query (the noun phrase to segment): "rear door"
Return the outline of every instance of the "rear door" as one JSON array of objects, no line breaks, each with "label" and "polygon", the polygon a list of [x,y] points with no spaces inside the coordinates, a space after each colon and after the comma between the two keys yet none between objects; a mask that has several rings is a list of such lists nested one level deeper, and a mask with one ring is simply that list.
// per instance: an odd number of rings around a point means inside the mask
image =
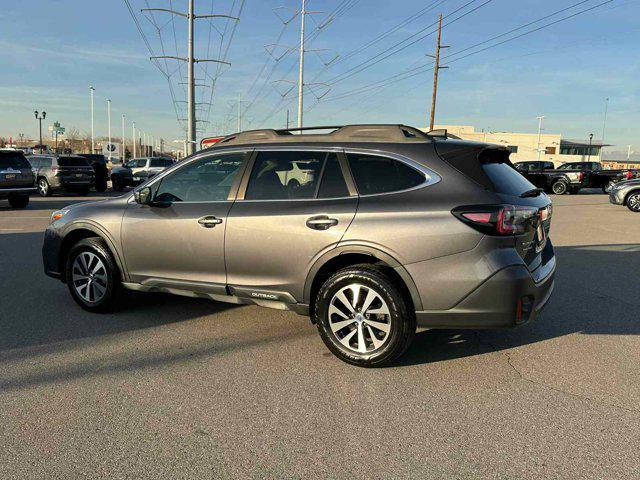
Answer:
[{"label": "rear door", "polygon": [[345,178],[347,166],[339,149],[266,149],[256,152],[250,169],[246,172],[236,201],[230,211],[226,230],[225,249],[228,283],[235,295],[273,300],[301,301],[306,274],[320,255],[336,247],[354,218],[358,201],[355,191],[348,188]]}]

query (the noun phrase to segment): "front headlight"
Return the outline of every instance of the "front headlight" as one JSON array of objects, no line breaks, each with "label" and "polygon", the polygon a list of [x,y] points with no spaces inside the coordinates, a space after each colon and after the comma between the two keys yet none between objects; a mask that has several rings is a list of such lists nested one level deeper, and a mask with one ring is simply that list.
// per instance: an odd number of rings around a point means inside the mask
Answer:
[{"label": "front headlight", "polygon": [[51,222],[53,222],[60,219],[61,218],[69,212],[69,211],[68,207],[63,209],[54,211],[51,216]]}]

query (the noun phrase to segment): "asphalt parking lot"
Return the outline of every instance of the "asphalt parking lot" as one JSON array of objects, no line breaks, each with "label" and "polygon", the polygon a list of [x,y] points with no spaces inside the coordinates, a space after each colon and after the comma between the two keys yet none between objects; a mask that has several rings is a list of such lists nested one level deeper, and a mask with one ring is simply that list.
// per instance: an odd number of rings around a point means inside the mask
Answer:
[{"label": "asphalt parking lot", "polygon": [[0,469],[2,478],[321,478],[639,478],[640,470],[640,215],[609,204],[607,196],[594,193],[556,197],[552,233],[559,265],[555,295],[542,317],[532,324],[509,331],[421,331],[400,365],[383,369],[361,369],[344,364],[330,354],[307,319],[296,314],[249,306],[239,307],[160,294],[133,295],[128,309],[113,315],[89,315],[75,305],[63,284],[43,275],[40,248],[51,211],[82,199],[74,197],[33,198],[27,210],[10,210],[5,201],[0,206]]}]

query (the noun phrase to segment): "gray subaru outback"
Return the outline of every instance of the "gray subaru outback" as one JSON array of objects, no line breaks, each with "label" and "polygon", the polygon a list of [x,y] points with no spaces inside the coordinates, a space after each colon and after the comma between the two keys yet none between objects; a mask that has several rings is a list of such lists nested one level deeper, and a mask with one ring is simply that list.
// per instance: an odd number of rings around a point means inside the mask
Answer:
[{"label": "gray subaru outback", "polygon": [[511,327],[533,320],[548,301],[553,289],[556,262],[549,232],[553,209],[549,198],[512,168],[506,148],[454,139],[443,132],[426,133],[405,125],[355,125],[332,128],[330,133],[293,132],[289,130],[257,130],[235,134],[169,168],[129,194],[109,200],[72,206],[55,212],[45,235],[43,250],[45,273],[66,283],[72,297],[85,310],[104,313],[117,307],[125,290],[160,292],[289,310],[312,317],[326,346],[340,359],[361,366],[381,366],[395,361],[410,345],[417,327],[457,329]]}]

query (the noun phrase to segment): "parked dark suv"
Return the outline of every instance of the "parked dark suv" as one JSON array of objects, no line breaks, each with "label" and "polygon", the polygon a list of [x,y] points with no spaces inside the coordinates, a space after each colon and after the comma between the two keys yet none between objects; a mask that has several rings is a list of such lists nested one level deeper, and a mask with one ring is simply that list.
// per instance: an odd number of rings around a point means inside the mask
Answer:
[{"label": "parked dark suv", "polygon": [[29,203],[29,194],[36,192],[34,175],[29,163],[26,159],[23,152],[18,150],[0,150],[0,199],[7,199],[12,207],[17,208],[25,208]]},{"label": "parked dark suv", "polygon": [[64,191],[77,193],[81,195],[86,195],[94,184],[94,170],[90,163],[83,157],[71,155],[33,155],[29,157],[29,162],[36,173],[38,193],[42,196],[49,196],[56,191]]},{"label": "parked dark suv", "polygon": [[310,315],[327,347],[342,360],[365,367],[390,363],[409,347],[418,325],[433,328],[513,327],[532,320],[546,304],[554,286],[555,254],[548,236],[552,214],[551,200],[512,168],[506,148],[428,135],[411,127],[399,125],[356,125],[337,128],[330,134],[293,134],[288,130],[249,131],[226,137],[213,147],[194,154],[125,196],[96,203],[83,203],[54,212],[43,244],[45,273],[66,282],[73,299],[85,310],[100,312],[116,308],[124,290],[158,291],[241,304],[255,304]]}]

